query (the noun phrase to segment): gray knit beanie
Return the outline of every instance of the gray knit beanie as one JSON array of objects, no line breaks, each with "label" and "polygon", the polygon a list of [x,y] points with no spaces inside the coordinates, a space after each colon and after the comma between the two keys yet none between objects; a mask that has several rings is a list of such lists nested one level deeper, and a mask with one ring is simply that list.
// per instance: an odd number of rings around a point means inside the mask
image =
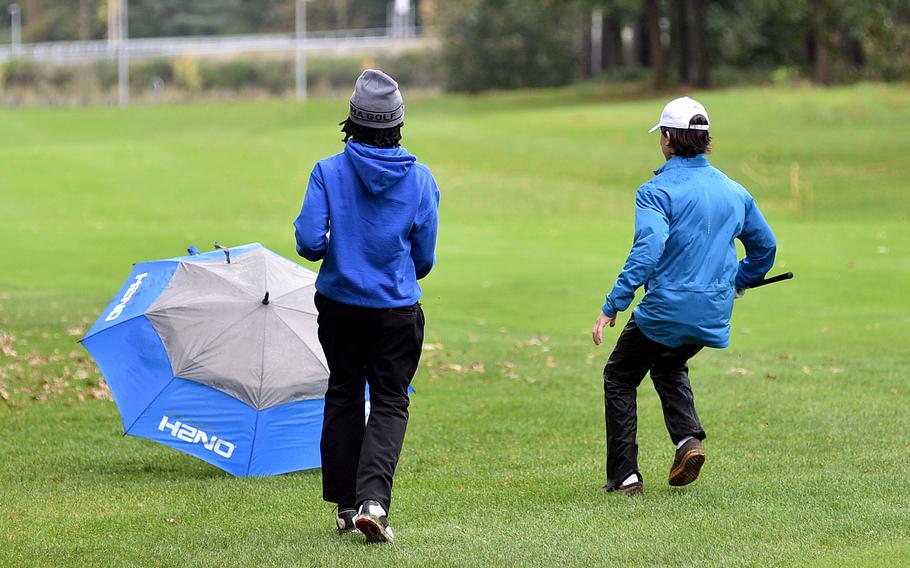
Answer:
[{"label": "gray knit beanie", "polygon": [[397,84],[393,79],[379,70],[365,69],[357,80],[350,101],[350,110],[349,117],[352,122],[362,126],[378,129],[386,129],[402,124],[404,119],[404,109],[403,100]]}]

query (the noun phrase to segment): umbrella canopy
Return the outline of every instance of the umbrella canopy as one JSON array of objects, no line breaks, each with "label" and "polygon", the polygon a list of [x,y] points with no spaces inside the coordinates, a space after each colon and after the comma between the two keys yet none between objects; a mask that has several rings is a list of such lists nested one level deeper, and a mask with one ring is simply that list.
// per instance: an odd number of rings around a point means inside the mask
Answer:
[{"label": "umbrella canopy", "polygon": [[318,338],[314,300],[316,274],[256,243],[196,255],[136,264],[123,286],[81,342],[96,361],[114,396],[126,434],[149,438],[209,462],[234,475],[269,475],[320,466],[319,446],[324,398],[329,372]]}]

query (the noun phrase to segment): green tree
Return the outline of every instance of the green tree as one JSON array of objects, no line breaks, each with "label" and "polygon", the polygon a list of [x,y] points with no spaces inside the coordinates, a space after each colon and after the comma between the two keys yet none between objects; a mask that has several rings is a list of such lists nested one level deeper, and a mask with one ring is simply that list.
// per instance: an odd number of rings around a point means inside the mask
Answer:
[{"label": "green tree", "polygon": [[447,86],[452,90],[474,92],[486,90],[563,85],[571,82],[575,74],[577,9],[572,3],[555,0],[466,0],[462,2],[452,2],[439,7],[443,28],[443,58],[446,69]]}]

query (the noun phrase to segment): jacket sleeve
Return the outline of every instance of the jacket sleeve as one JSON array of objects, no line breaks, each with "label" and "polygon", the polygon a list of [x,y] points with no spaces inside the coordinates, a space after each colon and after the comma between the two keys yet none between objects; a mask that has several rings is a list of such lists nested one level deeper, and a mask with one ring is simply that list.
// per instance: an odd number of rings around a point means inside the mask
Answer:
[{"label": "jacket sleeve", "polygon": [[440,192],[434,180],[430,178],[428,191],[421,201],[409,238],[411,245],[411,254],[415,269],[417,279],[422,279],[429,274],[435,263],[435,248],[438,231],[438,213],[440,197]]},{"label": "jacket sleeve", "polygon": [[745,258],[739,263],[735,283],[736,289],[742,289],[762,279],[772,267],[776,253],[776,239],[771,229],[751,196],[748,196],[743,227],[741,232],[737,237],[743,244],[745,248]]},{"label": "jacket sleeve", "polygon": [[325,189],[320,170],[317,164],[311,175],[301,211],[294,223],[297,251],[299,255],[311,261],[318,261],[325,256],[328,246],[328,234],[330,226],[328,203]]},{"label": "jacket sleeve", "polygon": [[644,185],[636,194],[635,221],[635,231],[633,244],[626,262],[611,292],[607,296],[601,311],[608,317],[615,317],[616,313],[627,309],[633,300],[635,291],[647,281],[661,257],[669,234],[669,204],[664,193]]}]

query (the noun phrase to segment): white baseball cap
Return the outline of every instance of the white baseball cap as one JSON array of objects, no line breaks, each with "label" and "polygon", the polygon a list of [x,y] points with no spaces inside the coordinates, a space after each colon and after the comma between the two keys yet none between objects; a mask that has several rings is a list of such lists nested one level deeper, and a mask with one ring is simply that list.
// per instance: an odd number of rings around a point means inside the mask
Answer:
[{"label": "white baseball cap", "polygon": [[[661,114],[660,121],[652,128],[647,132],[651,133],[661,127],[684,129],[709,130],[710,122],[705,107],[700,103],[686,96],[671,100],[664,108]],[[690,124],[691,119],[696,115],[700,115],[704,116],[708,124],[702,125],[694,125]]]}]

